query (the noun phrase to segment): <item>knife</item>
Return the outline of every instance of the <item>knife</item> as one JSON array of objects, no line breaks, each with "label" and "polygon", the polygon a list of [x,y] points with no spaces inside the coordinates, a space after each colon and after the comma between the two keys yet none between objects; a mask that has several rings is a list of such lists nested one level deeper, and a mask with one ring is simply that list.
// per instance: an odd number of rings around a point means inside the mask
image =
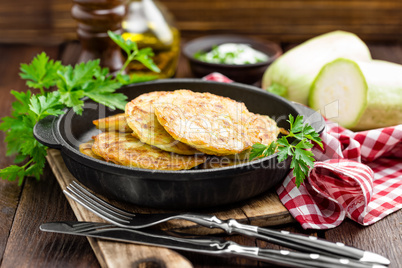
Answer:
[{"label": "knife", "polygon": [[281,231],[273,230],[252,225],[242,224],[234,219],[222,220],[214,216],[190,213],[186,213],[184,219],[192,221],[200,225],[209,227],[210,228],[218,228],[222,229],[229,234],[235,233],[257,238],[263,240],[300,251],[305,252],[315,253],[328,256],[342,258],[348,258],[375,264],[389,265],[390,261],[386,258],[378,254],[369,251],[365,251],[354,247],[348,246],[339,242],[332,242],[312,236],[303,235],[291,233],[283,230]]},{"label": "knife", "polygon": [[249,258],[277,265],[289,267],[321,267],[336,268],[340,267],[363,268],[380,268],[385,266],[370,263],[366,263],[355,260],[344,258],[325,256],[314,253],[302,253],[285,250],[279,250],[265,249],[254,247],[242,246],[232,241],[220,240],[216,238],[204,237],[190,237],[174,232],[166,232],[154,229],[139,229],[139,230],[117,227],[111,224],[84,222],[55,222],[51,223],[45,223],[40,226],[40,230],[50,232],[78,235],[117,241],[153,246],[160,246],[176,250],[180,250],[212,255],[222,256],[243,257]]}]

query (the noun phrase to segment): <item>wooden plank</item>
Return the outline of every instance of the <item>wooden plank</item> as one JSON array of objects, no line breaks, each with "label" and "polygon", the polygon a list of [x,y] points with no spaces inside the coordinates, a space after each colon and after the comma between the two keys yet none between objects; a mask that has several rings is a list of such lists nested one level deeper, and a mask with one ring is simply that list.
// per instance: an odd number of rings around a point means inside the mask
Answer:
[{"label": "wooden plank", "polygon": [[[397,0],[372,0],[368,1],[358,0],[343,1],[329,0],[284,0],[280,1],[270,0],[254,0],[250,1],[234,0],[206,0],[194,1],[166,0],[161,3],[175,16],[176,26],[181,30],[182,36],[189,38],[209,34],[237,33],[247,35],[255,35],[276,41],[299,42],[320,34],[334,30],[340,29],[356,33],[366,41],[402,40],[402,22],[400,14],[402,13],[402,2]],[[18,42],[31,43],[52,44],[77,39],[76,31],[77,23],[71,16],[72,1],[54,0],[38,0],[33,2],[26,0],[15,0],[13,1],[4,1],[0,7],[0,42],[14,43]]]},{"label": "wooden plank", "polygon": [[11,43],[50,44],[57,44],[69,40],[76,39],[76,27],[77,23],[72,19],[71,14],[72,1],[54,0],[40,0],[34,1],[18,0],[16,1],[7,1],[3,3],[0,8],[0,42],[5,43]]},{"label": "wooden plank", "polygon": [[58,267],[61,263],[66,264],[62,267],[99,267],[98,262],[84,237],[79,237],[41,232],[39,229],[41,223],[46,222],[64,220],[74,220],[75,217],[64,198],[62,198],[62,194],[56,180],[49,167],[47,167],[40,181],[30,178],[25,182],[18,207],[8,240],[2,263],[2,267]]},{"label": "wooden plank", "polygon": [[[0,259],[4,259],[3,258],[10,232],[11,226],[12,226],[19,200],[21,188],[17,186],[16,182],[12,183],[7,181],[0,181],[0,204],[2,217],[1,215],[0,220]],[[6,166],[2,166],[3,169]]]},{"label": "wooden plank", "polygon": [[401,1],[361,1],[357,0],[349,1],[297,1],[293,0],[277,1],[266,1],[262,0],[256,1],[224,0],[211,2],[206,0],[199,1],[195,3],[172,0],[163,2],[174,15],[178,26],[184,36],[191,37],[213,33],[217,34],[228,33],[237,33],[261,36],[278,41],[298,42],[319,34],[337,29],[341,29],[354,32],[366,40],[394,40],[400,38],[400,26],[402,22],[399,15],[402,5]]},{"label": "wooden plank", "polygon": [[391,263],[389,268],[395,268],[402,267],[402,260],[401,256],[402,248],[402,230],[401,226],[402,220],[402,211],[400,210],[371,226],[362,226],[350,220],[346,220],[339,226],[334,229],[328,230],[325,234],[325,238],[331,241],[338,242],[380,254],[390,259]]}]

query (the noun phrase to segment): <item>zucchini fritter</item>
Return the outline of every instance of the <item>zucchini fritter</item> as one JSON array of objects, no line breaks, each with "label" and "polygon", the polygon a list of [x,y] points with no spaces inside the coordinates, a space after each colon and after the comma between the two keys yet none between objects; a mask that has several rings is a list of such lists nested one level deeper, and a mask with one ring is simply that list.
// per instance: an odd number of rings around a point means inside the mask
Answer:
[{"label": "zucchini fritter", "polygon": [[114,132],[103,132],[94,137],[94,143],[92,147],[93,152],[107,161],[122,165],[147,169],[170,170],[175,170],[190,169],[206,161],[205,156],[199,155],[187,156],[170,153],[167,152],[143,143],[130,134]]},{"label": "zucchini fritter", "polygon": [[268,116],[250,113],[248,120],[245,124],[246,126],[246,133],[249,140],[252,144],[259,143],[266,145],[268,145],[277,140],[277,137],[280,131],[280,130],[277,126],[276,122]]},{"label": "zucchini fritter", "polygon": [[193,155],[200,152],[188,145],[176,140],[164,129],[155,116],[153,104],[157,98],[166,94],[168,92],[160,91],[157,91],[149,93],[143,94],[131,101],[127,103],[125,111],[126,113],[127,123],[132,130],[141,141],[147,144],[152,145],[166,151],[186,155]]},{"label": "zucchini fritter", "polygon": [[[246,123],[245,124],[247,137],[252,144],[258,143],[266,145],[270,145],[274,141],[276,141],[280,130],[277,126],[276,122],[268,116],[250,113]],[[240,153],[226,156],[227,158],[239,161],[250,159],[249,158],[250,153],[252,148],[248,148]]]},{"label": "zucchini fritter", "polygon": [[245,105],[229,98],[215,95],[210,93],[199,93],[188,90],[176,90],[159,97],[157,102],[154,103],[155,115],[160,123],[173,138],[189,145],[204,153],[216,155],[227,155],[239,153],[252,146],[252,144],[246,133],[246,124],[250,114]]},{"label": "zucchini fritter", "polygon": [[84,154],[91,157],[101,160],[103,160],[103,158],[97,155],[92,151],[92,147],[95,141],[91,140],[90,141],[83,143],[79,145],[79,151]]},{"label": "zucchini fritter", "polygon": [[132,131],[130,127],[128,125],[126,121],[125,115],[124,113],[120,113],[120,114],[113,115],[108,117],[96,120],[93,121],[93,123],[96,127],[97,128],[103,131],[114,131],[126,133],[131,133]]}]

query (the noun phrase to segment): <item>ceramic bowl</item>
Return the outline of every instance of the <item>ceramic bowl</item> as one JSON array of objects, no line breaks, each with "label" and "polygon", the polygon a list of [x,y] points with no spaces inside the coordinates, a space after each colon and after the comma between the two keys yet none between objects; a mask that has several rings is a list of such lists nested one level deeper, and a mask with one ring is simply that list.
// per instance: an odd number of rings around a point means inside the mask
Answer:
[{"label": "ceramic bowl", "polygon": [[[183,48],[183,54],[188,60],[193,75],[200,78],[214,72],[220,73],[237,82],[249,84],[253,84],[259,81],[270,64],[278,58],[282,53],[282,49],[277,43],[266,40],[252,38],[243,36],[233,35],[215,35],[202,37],[189,41]],[[249,45],[254,49],[259,51],[269,56],[267,61],[251,64],[238,65],[230,64],[209,63],[197,59],[193,56],[199,52],[208,52],[215,46],[226,43],[246,44]]]}]

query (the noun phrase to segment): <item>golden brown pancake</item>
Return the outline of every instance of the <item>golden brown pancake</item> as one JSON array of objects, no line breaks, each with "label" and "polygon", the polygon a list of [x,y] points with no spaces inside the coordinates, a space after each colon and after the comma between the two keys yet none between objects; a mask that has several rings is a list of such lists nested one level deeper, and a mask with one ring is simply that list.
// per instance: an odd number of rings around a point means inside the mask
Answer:
[{"label": "golden brown pancake", "polygon": [[160,96],[154,104],[155,114],[158,120],[165,129],[173,138],[189,145],[204,153],[216,155],[227,155],[239,153],[252,146],[252,144],[245,131],[245,124],[250,115],[244,103],[237,102],[229,98],[215,95],[210,93],[198,93],[187,90],[177,90]]},{"label": "golden brown pancake", "polygon": [[108,117],[96,120],[93,121],[93,123],[96,127],[97,128],[103,131],[116,131],[126,133],[130,133],[132,132],[131,128],[128,125],[126,121],[125,115],[124,113],[120,113],[120,114],[113,115]]},{"label": "golden brown pancake", "polygon": [[103,158],[97,155],[92,151],[92,147],[95,141],[91,140],[90,141],[83,143],[79,145],[79,151],[84,154],[91,157],[102,160],[104,160]]},{"label": "golden brown pancake", "polygon": [[170,170],[175,170],[190,169],[203,163],[206,158],[201,155],[185,156],[166,152],[159,149],[143,143],[130,134],[115,132],[104,132],[94,137],[94,142],[92,149],[94,153],[108,161],[121,165],[147,169]]},{"label": "golden brown pancake", "polygon": [[149,93],[143,94],[128,103],[125,110],[126,114],[127,122],[129,126],[140,140],[145,143],[159,148],[165,151],[186,155],[193,155],[200,152],[188,145],[174,139],[164,128],[159,122],[155,116],[153,104],[155,100],[167,93],[163,91],[156,91]]},{"label": "golden brown pancake", "polygon": [[280,131],[275,121],[268,116],[250,113],[250,115],[246,123],[245,122],[247,136],[252,144],[259,143],[266,145],[268,145],[277,140],[277,137]]},{"label": "golden brown pancake", "polygon": [[[261,144],[268,145],[277,140],[277,137],[280,131],[280,130],[277,126],[276,122],[268,116],[250,113],[245,124],[247,137],[251,144],[259,143]],[[234,159],[239,160],[249,159],[249,155],[251,151],[251,147],[238,154],[226,156],[230,159]]]}]

